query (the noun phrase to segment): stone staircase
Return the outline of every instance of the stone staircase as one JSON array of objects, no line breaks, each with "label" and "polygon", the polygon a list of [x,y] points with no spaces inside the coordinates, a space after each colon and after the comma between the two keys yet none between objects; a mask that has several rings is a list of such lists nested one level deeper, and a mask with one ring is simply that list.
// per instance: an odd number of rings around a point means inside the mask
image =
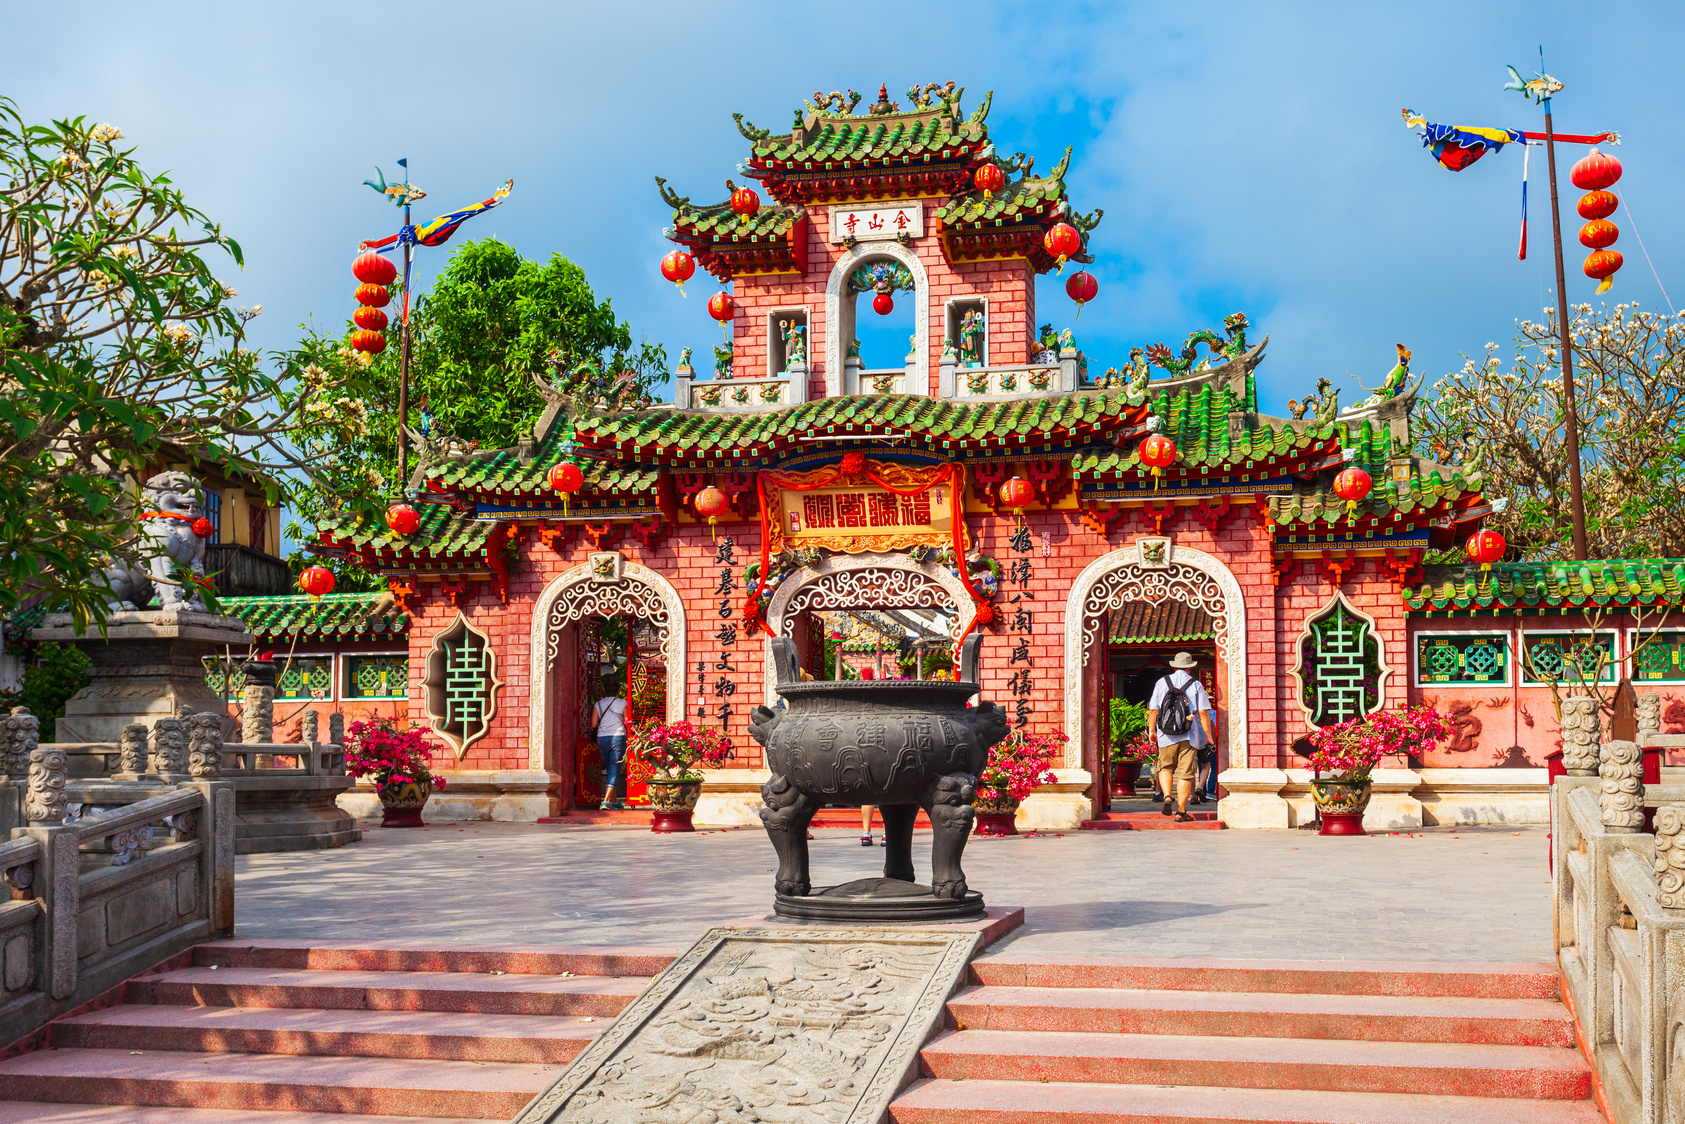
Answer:
[{"label": "stone staircase", "polygon": [[61,1018],[45,1028],[37,1050],[0,1060],[0,1124],[353,1124],[509,1120],[556,1076],[675,956],[659,949],[429,950],[380,945],[238,940],[198,946],[188,966],[139,977],[124,984],[117,1003]]},{"label": "stone staircase", "polygon": [[1592,1101],[1592,1073],[1575,1045],[1573,1020],[1557,998],[1559,977],[1551,965],[1376,965],[1249,961],[1016,959],[1006,954],[974,960],[971,985],[947,1004],[948,1027],[921,1051],[921,1076],[889,1110],[894,1124],[1464,1124],[1599,1124],[1604,1118]]}]

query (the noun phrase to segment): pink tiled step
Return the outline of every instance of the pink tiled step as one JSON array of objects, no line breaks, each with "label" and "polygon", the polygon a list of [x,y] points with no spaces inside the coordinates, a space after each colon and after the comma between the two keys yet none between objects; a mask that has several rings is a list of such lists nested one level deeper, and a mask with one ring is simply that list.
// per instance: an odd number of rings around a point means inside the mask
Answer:
[{"label": "pink tiled step", "polygon": [[947,1033],[926,1046],[921,1054],[924,1075],[943,1079],[1158,1084],[1520,1098],[1583,1099],[1591,1094],[1591,1073],[1577,1051],[1546,1047],[1196,1036],[968,1030]]},{"label": "pink tiled step", "polygon": [[[176,1107],[146,1107],[123,1105],[56,1104],[44,1102],[0,1102],[0,1124],[492,1124],[485,1118],[451,1118],[306,1112],[302,1113],[273,1110],[188,1109]],[[497,1117],[497,1124],[506,1118]]]},{"label": "pink tiled step", "polygon": [[988,986],[968,989],[947,1004],[952,1019],[963,1029],[1413,1041],[1573,1047],[1573,1022],[1562,1004],[1553,1000],[1246,993],[1103,988]]},{"label": "pink tiled step", "polygon": [[0,1061],[0,1099],[106,1104],[400,1115],[436,1118],[508,1119],[562,1072],[562,1067],[529,1064],[168,1052],[133,1052],[125,1050],[48,1050]]},{"label": "pink tiled step", "polygon": [[504,973],[530,975],[654,976],[669,965],[682,950],[636,947],[571,947],[499,946],[466,948],[428,947],[396,942],[316,942],[300,940],[231,940],[198,945],[193,952],[195,966],[365,971]]},{"label": "pink tiled step", "polygon": [[566,1065],[609,1023],[611,1019],[498,1014],[129,1004],[95,1011],[61,1020],[51,1033],[54,1046],[65,1048],[325,1055]]},{"label": "pink tiled step", "polygon": [[1120,1085],[927,1080],[916,1083],[892,1104],[889,1115],[893,1124],[1238,1124],[1249,1121],[1264,1124],[1604,1124],[1602,1114],[1588,1101],[1538,1101],[1501,1098],[1147,1085]]},{"label": "pink tiled step", "polygon": [[500,975],[443,971],[426,972],[194,967],[130,982],[124,993],[129,1002],[212,1006],[458,1012],[541,1015],[614,1016],[644,989],[649,980],[639,977]]},{"label": "pink tiled step", "polygon": [[1163,816],[1161,811],[1117,813],[1107,813],[1101,818],[1083,821],[1080,825],[1081,830],[1112,831],[1166,830],[1224,830],[1226,825],[1218,821],[1216,811],[1195,809],[1188,812],[1192,819],[1188,822],[1178,822],[1172,817]]},{"label": "pink tiled step", "polygon": [[1420,963],[1047,957],[1028,958],[1008,952],[978,958],[970,965],[973,982],[989,985],[1064,988],[1113,988],[1223,992],[1372,995],[1500,999],[1557,998],[1561,975],[1550,964]]}]

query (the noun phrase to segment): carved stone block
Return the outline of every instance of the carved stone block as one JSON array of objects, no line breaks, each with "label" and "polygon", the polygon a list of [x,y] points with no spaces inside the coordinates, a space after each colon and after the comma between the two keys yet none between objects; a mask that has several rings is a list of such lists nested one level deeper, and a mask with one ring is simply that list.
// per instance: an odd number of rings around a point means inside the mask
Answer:
[{"label": "carved stone block", "polygon": [[214,780],[221,776],[224,744],[222,734],[222,715],[210,713],[196,713],[186,717],[189,736],[189,754],[188,771],[198,780]]},{"label": "carved stone block", "polygon": [[329,740],[332,744],[345,745],[345,716],[343,712],[335,711],[330,714],[329,721]]},{"label": "carved stone block", "polygon": [[1643,805],[1642,754],[1637,742],[1614,740],[1600,746],[1599,776],[1600,780],[1600,820],[1605,829],[1614,832],[1637,832],[1643,825]]},{"label": "carved stone block", "polygon": [[164,774],[187,774],[187,735],[182,719],[175,717],[165,717],[157,720],[150,733],[150,772]]},{"label": "carved stone block", "polygon": [[1654,867],[1657,881],[1658,903],[1665,908],[1685,910],[1685,804],[1667,804],[1657,808],[1655,820],[1655,848]]},{"label": "carved stone block", "polygon": [[528,1105],[515,1124],[628,1124],[652,1118],[649,1106],[660,1105],[660,1120],[822,1121],[826,1124],[878,1124],[934,1025],[979,939],[972,933],[837,927],[801,931],[721,928],[709,932],[655,980],[571,1066],[553,1086]]},{"label": "carved stone block", "polygon": [[27,773],[30,754],[39,746],[39,720],[25,706],[13,707],[0,728],[0,746],[0,765],[8,776],[21,779]]},{"label": "carved stone block", "polygon": [[241,741],[249,743],[267,743],[273,740],[274,687],[248,683],[243,687],[241,713]]},{"label": "carved stone block", "polygon": [[1588,697],[1576,697],[1562,700],[1561,727],[1565,769],[1570,776],[1598,776],[1600,729],[1598,715],[1598,700]]},{"label": "carved stone block", "polygon": [[32,750],[29,758],[28,783],[24,809],[25,817],[32,826],[44,826],[63,823],[67,812],[67,799],[65,789],[68,777],[68,760],[65,751],[53,744]]},{"label": "carved stone block", "polygon": [[1641,745],[1645,744],[1648,738],[1661,732],[1661,718],[1662,698],[1658,693],[1650,692],[1638,696],[1636,709],[1637,739]]},{"label": "carved stone block", "polygon": [[317,742],[319,733],[319,712],[314,709],[306,709],[303,713],[300,720],[300,742],[307,744]]},{"label": "carved stone block", "polygon": [[133,723],[122,728],[119,740],[121,755],[120,768],[123,773],[133,775],[145,774],[148,767],[148,730],[143,724]]}]

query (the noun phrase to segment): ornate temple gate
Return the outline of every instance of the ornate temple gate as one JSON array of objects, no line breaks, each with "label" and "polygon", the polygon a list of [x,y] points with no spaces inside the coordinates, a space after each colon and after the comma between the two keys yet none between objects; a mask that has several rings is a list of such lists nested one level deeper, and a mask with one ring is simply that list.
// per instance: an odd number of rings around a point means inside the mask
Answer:
[{"label": "ornate temple gate", "polygon": [[664,577],[613,552],[594,554],[589,563],[570,569],[550,582],[536,601],[532,617],[529,734],[529,767],[560,775],[567,791],[574,784],[572,756],[584,684],[580,672],[580,629],[572,626],[585,621],[624,618],[640,623],[642,646],[659,655],[667,670],[665,720],[681,721],[684,715],[685,612],[678,592]]},{"label": "ornate temple gate", "polygon": [[1109,716],[1101,713],[1106,698],[1104,649],[1106,616],[1132,602],[1156,604],[1175,599],[1207,614],[1213,621],[1218,688],[1213,700],[1217,710],[1219,768],[1231,746],[1243,753],[1248,742],[1245,643],[1245,607],[1238,579],[1219,559],[1202,551],[1177,545],[1167,538],[1144,538],[1132,545],[1101,556],[1081,572],[1068,595],[1065,619],[1065,731],[1068,737],[1066,769],[1096,769],[1103,738],[1109,737]]}]

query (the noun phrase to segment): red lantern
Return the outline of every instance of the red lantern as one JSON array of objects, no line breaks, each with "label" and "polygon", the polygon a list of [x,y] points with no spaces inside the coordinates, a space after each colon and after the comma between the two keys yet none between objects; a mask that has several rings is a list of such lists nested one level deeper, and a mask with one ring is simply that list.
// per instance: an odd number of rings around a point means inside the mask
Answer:
[{"label": "red lantern", "polygon": [[1619,251],[1608,249],[1599,249],[1588,255],[1583,265],[1585,276],[1602,280],[1596,292],[1606,292],[1612,285],[1613,275],[1623,266],[1623,257]]},{"label": "red lantern", "polygon": [[735,306],[731,295],[722,291],[708,299],[707,310],[710,316],[720,322],[722,327],[722,332],[729,339],[727,325],[735,316]]},{"label": "red lantern", "polygon": [[1499,533],[1492,530],[1482,530],[1470,535],[1465,544],[1465,553],[1469,560],[1480,564],[1483,571],[1490,571],[1493,562],[1500,560],[1507,548],[1506,539]]},{"label": "red lantern", "polygon": [[874,296],[872,304],[874,311],[880,315],[887,315],[893,311],[894,303],[892,295],[887,292],[879,292]]},{"label": "red lantern", "polygon": [[684,282],[694,275],[695,269],[694,260],[690,254],[682,250],[675,250],[664,256],[660,266],[663,277],[677,286],[682,295],[688,296],[684,289]]},{"label": "red lantern", "polygon": [[382,332],[388,327],[388,317],[382,310],[368,306],[361,306],[354,312],[353,321],[357,327],[363,329],[375,332]]},{"label": "red lantern", "polygon": [[978,167],[974,173],[974,183],[977,189],[982,190],[987,198],[992,198],[992,193],[1004,186],[1005,176],[1003,169],[995,164],[985,164]]},{"label": "red lantern", "polygon": [[331,592],[335,585],[335,577],[330,571],[320,566],[312,566],[302,571],[298,579],[299,588],[305,593],[313,598],[319,598]]},{"label": "red lantern", "polygon": [[383,287],[392,284],[396,277],[396,265],[389,259],[376,251],[370,250],[358,255],[353,264],[353,274],[358,281]]},{"label": "red lantern", "polygon": [[358,329],[351,333],[350,341],[352,348],[375,356],[386,348],[386,338],[381,332],[363,329]]},{"label": "red lantern", "polygon": [[1033,501],[1034,491],[1032,485],[1026,480],[1015,476],[1002,483],[999,487],[998,495],[1001,503],[1011,510],[1021,525],[1023,510]]},{"label": "red lantern", "polygon": [[756,214],[760,208],[760,203],[758,195],[752,188],[742,187],[733,191],[730,200],[730,206],[733,212],[739,215],[743,224],[747,224],[750,218]]},{"label": "red lantern", "polygon": [[419,527],[421,519],[420,514],[415,507],[407,503],[396,503],[388,507],[385,518],[389,528],[398,535],[407,536],[414,533]]},{"label": "red lantern", "polygon": [[1358,503],[1370,493],[1372,486],[1372,479],[1366,471],[1352,464],[1336,475],[1333,484],[1333,490],[1338,497],[1346,501],[1348,519],[1355,518]]},{"label": "red lantern", "polygon": [[1177,450],[1172,440],[1161,434],[1152,434],[1142,441],[1138,449],[1140,460],[1151,468],[1155,481],[1155,491],[1158,488],[1163,469],[1173,464],[1177,456]]},{"label": "red lantern", "polygon": [[1055,257],[1060,272],[1066,261],[1080,253],[1082,249],[1082,239],[1080,233],[1068,223],[1060,222],[1049,229],[1044,236],[1044,247],[1049,254]]},{"label": "red lantern", "polygon": [[1077,306],[1076,318],[1080,318],[1080,313],[1085,303],[1093,299],[1098,293],[1098,280],[1086,271],[1078,271],[1067,281],[1066,290],[1069,297],[1074,300]]},{"label": "red lantern", "polygon": [[1606,218],[1618,208],[1619,198],[1612,192],[1600,190],[1589,192],[1580,199],[1577,206],[1578,213],[1582,218],[1590,220]]},{"label": "red lantern", "polygon": [[1579,239],[1583,245],[1591,249],[1601,250],[1618,241],[1619,231],[1616,225],[1604,219],[1596,219],[1584,224],[1579,233]]},{"label": "red lantern", "polygon": [[729,511],[730,500],[722,490],[710,485],[697,492],[693,499],[693,507],[699,517],[706,518],[710,526],[711,534],[717,541],[717,534],[714,529],[719,517]]},{"label": "red lantern", "polygon": [[359,286],[355,293],[355,297],[359,304],[379,308],[385,307],[390,302],[390,293],[385,286],[372,283],[364,283]]},{"label": "red lantern", "polygon": [[1593,149],[1591,153],[1574,164],[1570,172],[1570,180],[1576,187],[1590,191],[1606,189],[1620,180],[1623,170],[1618,159]]},{"label": "red lantern", "polygon": [[552,466],[548,473],[547,479],[551,488],[560,493],[570,494],[578,491],[583,485],[583,473],[577,465],[571,462],[564,461]]},{"label": "red lantern", "polygon": [[193,532],[197,537],[204,538],[208,538],[215,533],[215,527],[208,518],[201,517],[197,519],[192,523],[191,528]]}]

